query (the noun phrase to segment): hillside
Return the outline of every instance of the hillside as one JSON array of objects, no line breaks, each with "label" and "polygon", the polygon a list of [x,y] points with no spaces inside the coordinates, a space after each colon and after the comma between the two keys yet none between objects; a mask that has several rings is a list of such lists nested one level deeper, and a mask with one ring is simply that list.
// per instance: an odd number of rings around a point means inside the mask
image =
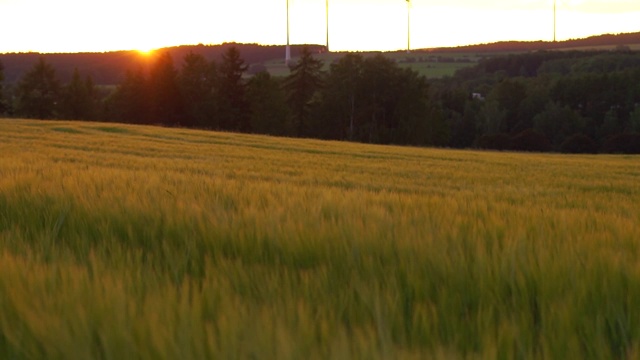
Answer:
[{"label": "hillside", "polygon": [[640,282],[638,245],[640,216],[637,159],[620,156],[601,157],[495,153],[381,146],[118,124],[0,119],[0,300],[0,359],[133,359],[160,358],[187,359],[433,359],[498,358],[502,359],[637,358],[640,347]]},{"label": "hillside", "polygon": [[[83,74],[91,75],[95,83],[101,85],[114,85],[121,82],[126,70],[148,65],[148,56],[136,51],[118,51],[116,52],[94,53],[66,53],[56,54],[22,53],[0,54],[0,61],[4,66],[5,79],[6,83],[11,84],[16,82],[42,57],[55,68],[60,79],[64,82],[69,81],[76,67]],[[266,46],[251,44],[226,43],[221,45],[201,45],[172,47],[156,50],[160,51],[166,51],[171,55],[178,66],[185,55],[191,52],[203,55],[208,60],[219,60],[221,56],[231,45],[238,48],[243,58],[247,64],[255,64],[279,58],[282,62],[285,51],[283,46]],[[292,47],[292,55],[296,56],[305,45],[297,45]],[[315,49],[320,49],[320,46],[308,45]]]},{"label": "hillside", "polygon": [[508,41],[485,44],[480,44],[456,47],[452,47],[433,49],[436,52],[459,52],[463,53],[474,52],[523,52],[549,50],[584,49],[591,49],[614,48],[618,46],[627,46],[640,45],[640,32],[635,33],[606,34],[579,39],[571,39],[563,41],[552,42],[546,41]]},{"label": "hillside", "polygon": [[[439,77],[453,74],[456,70],[474,64],[478,59],[506,52],[524,52],[544,50],[582,48],[627,46],[640,45],[640,32],[627,34],[604,35],[558,42],[501,42],[490,44],[482,44],[451,48],[417,49],[408,55],[403,51],[383,53],[404,65],[411,68],[428,77]],[[65,82],[69,80],[75,68],[79,69],[81,73],[91,75],[95,83],[101,85],[113,85],[121,82],[126,70],[144,66],[148,63],[145,56],[136,51],[119,51],[100,53],[54,54],[22,53],[0,54],[0,61],[4,65],[5,81],[8,85],[17,82],[33,65],[41,56],[56,69],[61,80]],[[195,45],[172,47],[161,49],[170,53],[177,65],[187,53],[191,52],[204,55],[208,60],[219,60],[223,52],[230,46],[237,46],[245,62],[250,65],[263,65],[274,75],[286,75],[288,70],[284,65],[283,59],[286,47],[277,45],[268,46],[253,44],[232,44],[217,45]],[[319,45],[309,45],[325,62],[330,63],[345,54],[344,52],[332,53],[323,53],[324,46]],[[296,57],[304,45],[293,45],[292,56]]]}]

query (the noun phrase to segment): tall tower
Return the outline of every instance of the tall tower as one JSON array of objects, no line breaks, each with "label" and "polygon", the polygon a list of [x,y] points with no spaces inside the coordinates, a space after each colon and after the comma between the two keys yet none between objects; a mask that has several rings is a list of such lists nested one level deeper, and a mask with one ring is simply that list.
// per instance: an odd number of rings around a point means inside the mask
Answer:
[{"label": "tall tower", "polygon": [[553,11],[553,41],[555,44],[556,40],[556,32],[557,16],[556,0],[554,0]]},{"label": "tall tower", "polygon": [[329,52],[329,0],[327,0],[325,1],[326,9],[326,51]]},{"label": "tall tower", "polygon": [[407,53],[410,53],[410,14],[411,4],[410,0],[406,0],[407,6]]},{"label": "tall tower", "polygon": [[287,38],[285,54],[285,66],[289,66],[291,60],[290,41],[290,32],[289,27],[290,29],[289,20],[289,0],[286,0],[286,12],[287,32]]}]

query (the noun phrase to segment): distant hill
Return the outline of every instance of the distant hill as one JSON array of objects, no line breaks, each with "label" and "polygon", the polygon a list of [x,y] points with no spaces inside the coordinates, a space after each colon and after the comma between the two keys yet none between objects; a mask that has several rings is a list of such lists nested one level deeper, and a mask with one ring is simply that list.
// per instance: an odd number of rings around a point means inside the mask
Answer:
[{"label": "distant hill", "polygon": [[442,52],[519,52],[528,51],[551,50],[586,48],[593,48],[609,46],[611,47],[636,45],[640,44],[640,32],[635,33],[607,34],[578,39],[573,39],[562,41],[553,42],[547,41],[506,41],[493,43],[441,48],[431,49],[431,51]]},{"label": "distant hill", "polygon": [[[117,51],[101,53],[62,53],[58,54],[20,53],[0,54],[0,62],[4,64],[5,84],[15,84],[37,61],[39,57],[44,57],[47,62],[53,65],[61,82],[68,82],[76,67],[83,75],[91,75],[95,83],[101,85],[114,85],[120,83],[128,69],[135,69],[140,66],[148,66],[150,58],[136,51]],[[413,50],[417,54],[425,52],[446,53],[471,53],[476,54],[485,53],[516,52],[603,47],[634,46],[640,47],[640,32],[636,33],[610,34],[557,42],[546,42],[542,41],[526,42],[513,41],[445,48]],[[219,45],[195,45],[171,47],[155,51],[168,51],[173,57],[176,67],[180,67],[184,56],[190,52],[201,54],[209,60],[219,60],[223,52],[231,46],[236,46],[247,64],[252,65],[263,64],[269,62],[272,68],[274,62],[284,61],[285,46],[279,45],[268,46],[253,44],[226,43]],[[293,45],[291,54],[295,58],[304,46],[311,46],[315,52],[323,52],[324,46],[319,45]],[[389,52],[389,56],[396,58],[399,52]],[[284,68],[284,64],[277,66]]]},{"label": "distant hill", "polygon": [[[91,75],[95,84],[112,85],[120,83],[127,69],[135,69],[141,66],[146,67],[149,63],[149,57],[137,51],[115,51],[117,52],[93,53],[20,53],[0,54],[0,61],[4,65],[5,83],[10,84],[15,83],[42,57],[55,68],[58,76],[64,82],[69,81],[76,67],[83,75]],[[170,53],[177,68],[181,67],[182,59],[190,52],[200,54],[209,60],[219,60],[221,56],[229,47],[234,46],[238,48],[242,57],[247,64],[257,64],[280,58],[284,62],[285,46],[265,46],[254,44],[225,43],[220,45],[200,45],[171,47],[156,50],[156,52],[166,51]],[[294,45],[291,50],[292,56],[296,56],[305,45]],[[319,51],[325,47],[317,45],[309,45],[315,51]]]}]

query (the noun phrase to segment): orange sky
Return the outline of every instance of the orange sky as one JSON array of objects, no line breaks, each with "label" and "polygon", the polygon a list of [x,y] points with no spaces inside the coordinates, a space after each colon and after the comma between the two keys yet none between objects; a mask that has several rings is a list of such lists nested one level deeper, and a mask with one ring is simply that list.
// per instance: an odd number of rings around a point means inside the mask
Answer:
[{"label": "orange sky", "polygon": [[[233,41],[249,43],[286,44],[286,0],[245,0],[241,1],[203,0],[54,0],[0,0],[0,52],[19,52],[30,51],[53,52],[101,51],[128,49],[147,49],[184,44],[214,44]],[[411,48],[418,48],[461,45],[508,40],[551,40],[553,36],[553,0],[412,0],[411,17]],[[407,48],[407,3],[403,0],[329,0],[330,14],[330,46],[332,50],[393,50]],[[602,34],[640,31],[640,0],[557,0],[558,8],[558,40]],[[325,43],[325,0],[289,0],[291,43]]]}]

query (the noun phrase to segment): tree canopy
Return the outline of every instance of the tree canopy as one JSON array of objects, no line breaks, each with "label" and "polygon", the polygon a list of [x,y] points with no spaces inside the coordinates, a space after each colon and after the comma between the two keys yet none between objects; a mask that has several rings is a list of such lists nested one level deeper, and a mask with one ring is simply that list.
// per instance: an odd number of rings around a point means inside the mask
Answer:
[{"label": "tree canopy", "polygon": [[29,72],[27,72],[18,85],[16,92],[17,100],[17,115],[29,118],[50,119],[55,117],[60,94],[60,85],[56,75],[55,69],[41,57]]},{"label": "tree canopy", "polygon": [[291,70],[290,75],[286,78],[283,86],[286,92],[286,100],[290,108],[296,136],[310,136],[310,125],[314,98],[322,85],[322,71],[323,63],[313,57],[309,48],[305,47],[302,52],[299,60],[291,66]]},{"label": "tree canopy", "polygon": [[246,82],[243,78],[243,74],[247,71],[248,67],[241,58],[240,53],[236,47],[231,47],[223,54],[217,73],[217,84],[216,88],[217,98],[217,112],[219,127],[223,130],[249,132],[251,127],[250,123],[249,108],[246,97]]},{"label": "tree canopy", "polygon": [[6,114],[7,110],[7,105],[4,98],[4,88],[3,90],[4,83],[3,85],[4,79],[4,66],[2,62],[0,62],[0,115]]},{"label": "tree canopy", "polygon": [[348,53],[329,64],[317,59],[310,48],[303,48],[286,76],[276,77],[266,72],[263,64],[252,64],[250,73],[238,47],[229,45],[217,61],[192,52],[185,54],[177,68],[170,53],[159,53],[148,64],[129,69],[114,91],[94,85],[91,77],[84,76],[76,69],[67,84],[61,86],[53,67],[41,58],[11,91],[9,99],[2,90],[2,68],[0,63],[0,107],[4,96],[6,104],[0,110],[15,109],[15,115],[36,118],[66,118],[196,127],[209,129],[377,143],[525,151],[595,152],[634,152],[632,144],[640,128],[640,53],[628,49],[609,51],[543,51],[492,57],[460,70],[453,76],[440,79],[427,79],[414,70],[401,66],[389,56]]}]

